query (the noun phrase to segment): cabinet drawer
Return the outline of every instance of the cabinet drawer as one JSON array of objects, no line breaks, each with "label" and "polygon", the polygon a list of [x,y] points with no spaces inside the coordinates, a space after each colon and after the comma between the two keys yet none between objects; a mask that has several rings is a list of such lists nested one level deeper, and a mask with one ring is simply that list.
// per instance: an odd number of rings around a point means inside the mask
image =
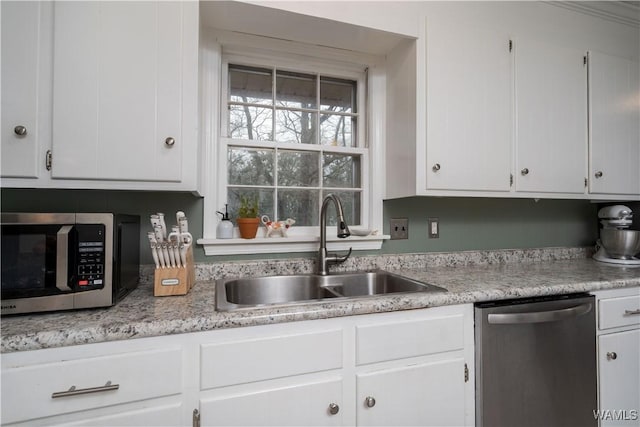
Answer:
[{"label": "cabinet drawer", "polygon": [[607,329],[624,326],[635,325],[640,324],[640,295],[633,295],[624,297],[603,299],[599,301],[599,330]]},{"label": "cabinet drawer", "polygon": [[342,329],[323,332],[280,336],[205,345],[201,346],[201,389],[205,389],[252,382],[308,373],[341,368],[343,359],[342,342]]},{"label": "cabinet drawer", "polygon": [[[2,370],[2,424],[91,409],[140,400],[181,393],[182,384],[182,352],[180,348],[115,354],[107,356],[55,362]],[[70,391],[71,387],[75,387],[76,392],[99,388],[93,392],[64,395],[60,397],[53,397],[54,393]],[[109,381],[112,388],[104,387]]]},{"label": "cabinet drawer", "polygon": [[356,347],[357,354],[356,359],[358,365],[425,355],[462,349],[464,340],[463,315],[456,315],[411,321],[406,321],[375,325],[357,326],[356,331],[357,336]]}]

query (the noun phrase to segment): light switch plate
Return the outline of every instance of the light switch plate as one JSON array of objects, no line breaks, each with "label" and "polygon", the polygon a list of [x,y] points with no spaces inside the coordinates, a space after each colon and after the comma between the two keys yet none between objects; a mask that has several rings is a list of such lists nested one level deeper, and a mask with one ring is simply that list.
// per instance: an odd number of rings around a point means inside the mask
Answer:
[{"label": "light switch plate", "polygon": [[402,239],[408,239],[408,218],[390,218],[390,232],[391,240]]},{"label": "light switch plate", "polygon": [[428,237],[431,238],[439,238],[439,218],[428,218]]}]

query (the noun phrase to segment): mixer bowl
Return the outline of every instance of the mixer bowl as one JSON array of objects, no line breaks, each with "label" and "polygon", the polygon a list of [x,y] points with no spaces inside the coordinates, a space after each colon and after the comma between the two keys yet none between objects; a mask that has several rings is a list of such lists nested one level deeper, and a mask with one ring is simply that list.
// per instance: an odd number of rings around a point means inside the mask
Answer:
[{"label": "mixer bowl", "polygon": [[631,259],[636,254],[640,252],[640,231],[632,230],[606,229],[601,229],[600,234],[601,242],[607,253],[610,257],[618,259]]}]

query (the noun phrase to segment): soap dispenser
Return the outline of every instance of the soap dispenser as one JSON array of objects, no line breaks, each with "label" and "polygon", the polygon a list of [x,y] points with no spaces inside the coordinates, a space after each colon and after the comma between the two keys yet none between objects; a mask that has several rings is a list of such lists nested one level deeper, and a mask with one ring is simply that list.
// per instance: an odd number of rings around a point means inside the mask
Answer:
[{"label": "soap dispenser", "polygon": [[227,207],[227,204],[225,204],[225,212],[215,211],[219,214],[222,215],[222,219],[219,223],[217,227],[217,233],[216,231],[217,238],[222,239],[229,239],[233,238],[233,232],[234,228],[233,224],[229,218]]}]

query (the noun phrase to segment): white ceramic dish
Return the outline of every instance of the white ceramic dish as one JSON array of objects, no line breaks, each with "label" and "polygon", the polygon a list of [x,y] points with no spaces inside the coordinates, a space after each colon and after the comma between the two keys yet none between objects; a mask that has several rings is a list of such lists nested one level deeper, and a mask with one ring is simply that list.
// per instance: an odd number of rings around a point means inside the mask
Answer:
[{"label": "white ceramic dish", "polygon": [[359,236],[363,237],[372,234],[372,230],[368,229],[355,228],[349,227],[351,235],[355,236]]}]

